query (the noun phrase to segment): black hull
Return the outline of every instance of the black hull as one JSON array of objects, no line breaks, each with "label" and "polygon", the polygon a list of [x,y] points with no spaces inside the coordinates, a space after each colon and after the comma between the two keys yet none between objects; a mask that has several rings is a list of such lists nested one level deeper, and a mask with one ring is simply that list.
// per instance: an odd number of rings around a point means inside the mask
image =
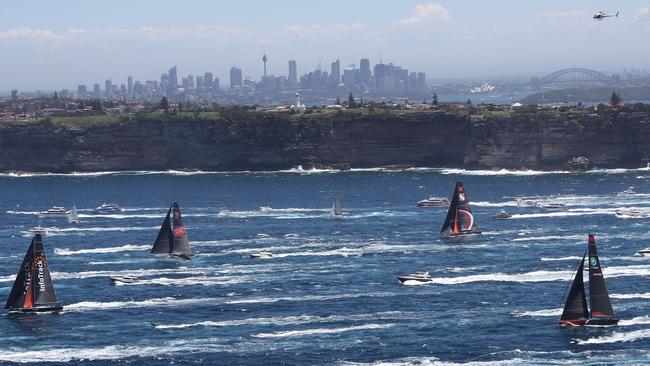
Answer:
[{"label": "black hull", "polygon": [[590,318],[592,319],[587,320],[585,325],[610,326],[614,326],[618,324],[619,320],[620,319],[614,318]]},{"label": "black hull", "polygon": [[482,232],[480,231],[473,231],[471,232],[462,232],[458,233],[442,234],[443,237],[450,238],[456,238],[465,237],[482,234]]},{"label": "black hull", "polygon": [[22,308],[8,309],[9,314],[10,313],[25,313],[23,314],[32,313],[57,312],[63,310],[63,306],[59,304],[55,304],[57,305],[46,306],[42,306],[30,308]]}]

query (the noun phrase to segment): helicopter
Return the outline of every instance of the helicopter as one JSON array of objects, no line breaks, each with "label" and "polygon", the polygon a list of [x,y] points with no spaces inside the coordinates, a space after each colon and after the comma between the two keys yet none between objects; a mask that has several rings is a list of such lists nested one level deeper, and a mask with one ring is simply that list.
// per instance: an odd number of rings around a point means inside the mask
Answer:
[{"label": "helicopter", "polygon": [[593,19],[598,20],[602,20],[608,17],[618,17],[619,13],[618,11],[615,15],[613,14],[609,14],[603,11],[598,11],[593,17]]}]

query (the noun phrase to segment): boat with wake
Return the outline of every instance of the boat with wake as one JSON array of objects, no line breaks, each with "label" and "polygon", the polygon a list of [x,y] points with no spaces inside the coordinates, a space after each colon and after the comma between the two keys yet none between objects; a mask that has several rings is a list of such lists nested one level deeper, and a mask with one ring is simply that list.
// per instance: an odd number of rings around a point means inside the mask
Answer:
[{"label": "boat with wake", "polygon": [[261,251],[259,252],[253,252],[249,254],[250,258],[273,258],[273,253],[268,251]]},{"label": "boat with wake", "polygon": [[615,211],[615,215],[620,218],[646,218],[650,217],[649,214],[638,209],[632,208],[628,208],[630,209],[620,209]]},{"label": "boat with wake", "polygon": [[67,217],[68,215],[68,211],[64,208],[66,207],[58,206],[54,206],[49,209],[48,210],[39,212],[38,216],[42,218],[51,217],[53,218],[58,217]]},{"label": "boat with wake", "polygon": [[162,224],[157,237],[150,252],[154,255],[166,255],[173,256],[188,260],[192,258],[192,253],[187,234],[185,230],[178,203],[174,201],[169,209],[167,214]]},{"label": "boat with wake", "polygon": [[470,207],[470,202],[462,182],[457,182],[454,191],[447,215],[444,223],[440,232],[443,237],[458,237],[462,236],[480,234],[481,232],[475,224],[475,220]]},{"label": "boat with wake", "polygon": [[[588,247],[579,263],[576,273],[568,294],[560,321],[560,326],[581,326],[585,325],[608,326],[617,325],[619,319],[615,316],[608,293],[596,247],[595,236],[591,234],[588,237]],[[588,253],[589,277],[589,297],[591,308],[590,310],[587,304],[583,277],[584,267],[584,261],[587,256]]]},{"label": "boat with wake", "polygon": [[110,279],[113,283],[114,284],[122,283],[126,284],[130,284],[139,282],[139,280],[137,277],[129,275],[124,275],[126,276],[111,276]]},{"label": "boat with wake", "polygon": [[636,190],[634,186],[631,186],[626,189],[616,194],[619,196],[628,196],[637,194]]},{"label": "boat with wake", "polygon": [[650,247],[637,251],[639,252],[635,253],[635,256],[643,257],[648,256],[650,256]]},{"label": "boat with wake", "polygon": [[417,207],[424,208],[430,208],[449,207],[450,202],[449,201],[446,197],[434,197],[432,196],[417,202]]},{"label": "boat with wake", "polygon": [[512,217],[512,214],[505,210],[501,210],[501,211],[493,215],[492,216],[493,219],[507,219]]},{"label": "boat with wake", "polygon": [[410,274],[398,277],[398,280],[403,284],[408,281],[410,281],[426,283],[431,281],[431,278],[428,272],[420,271],[422,272],[417,272]]},{"label": "boat with wake", "polygon": [[27,313],[54,312],[62,310],[63,307],[58,301],[50,274],[41,235],[37,233],[33,238],[30,246],[27,251],[15,280],[5,307],[10,313]]},{"label": "boat with wake", "polygon": [[562,211],[566,210],[566,204],[560,202],[552,201],[548,201],[546,202],[542,202],[538,204],[538,207],[548,211]]},{"label": "boat with wake", "polygon": [[104,202],[94,210],[94,214],[111,214],[122,213],[123,211],[117,204],[113,203],[108,203]]}]

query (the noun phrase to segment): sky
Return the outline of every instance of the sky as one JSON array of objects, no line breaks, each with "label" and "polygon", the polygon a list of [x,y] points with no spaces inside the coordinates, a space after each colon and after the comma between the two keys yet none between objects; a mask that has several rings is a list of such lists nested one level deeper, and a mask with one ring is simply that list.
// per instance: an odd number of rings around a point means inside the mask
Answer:
[{"label": "sky", "polygon": [[[413,71],[424,71],[431,80],[543,76],[558,69],[577,66],[618,73],[624,68],[650,69],[650,0],[432,0],[331,0],[315,2],[306,0],[182,0],[66,0],[62,1],[22,0],[3,2],[0,12],[0,91],[75,88],[79,84],[91,85],[111,78],[115,84],[125,83],[129,74],[137,80],[159,80],[160,73],[177,64],[180,76],[213,72],[226,86],[232,65],[242,67],[244,75],[259,79],[263,72],[261,56],[267,54],[269,74],[287,75],[287,60],[296,59],[300,75],[320,66],[329,71],[330,63],[339,57],[343,66],[359,63],[359,58],[370,58],[371,64],[392,62]],[[620,12],[620,17],[597,21],[592,19],[594,12],[601,11]]]}]

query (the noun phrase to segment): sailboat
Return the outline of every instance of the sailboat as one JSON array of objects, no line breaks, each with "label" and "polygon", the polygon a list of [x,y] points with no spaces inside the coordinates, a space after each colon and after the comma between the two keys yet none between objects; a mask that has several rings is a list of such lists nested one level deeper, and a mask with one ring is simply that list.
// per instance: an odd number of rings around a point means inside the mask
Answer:
[{"label": "sailboat", "polygon": [[471,211],[468,197],[462,182],[457,182],[445,221],[441,230],[441,235],[451,237],[455,237],[464,235],[477,234],[481,233],[475,223],[474,217]]},{"label": "sailboat", "polygon": [[158,235],[151,250],[151,253],[159,255],[163,254],[172,256],[176,256],[185,259],[191,259],[192,253],[187,235],[183,223],[178,203],[177,202],[173,202],[169,209],[167,214],[163,222]]},{"label": "sailboat", "polygon": [[[615,325],[619,322],[614,313],[605,283],[596,247],[595,236],[590,234],[588,238],[588,249],[580,262],[566,301],[565,306],[560,321],[560,326],[603,325]],[[586,299],[583,277],[585,254],[588,254],[589,274],[589,295],[591,311],[589,311]]]},{"label": "sailboat", "polygon": [[332,216],[335,218],[341,218],[343,217],[343,213],[341,203],[338,197],[336,197],[332,207]]},{"label": "sailboat", "polygon": [[79,223],[79,219],[76,207],[77,206],[73,204],[73,208],[72,209],[68,214],[68,222],[71,223]]},{"label": "sailboat", "polygon": [[25,256],[16,278],[5,307],[10,312],[30,313],[33,312],[49,312],[62,310],[63,306],[58,302],[49,271],[43,245],[41,234],[36,234],[33,238],[30,246]]}]

